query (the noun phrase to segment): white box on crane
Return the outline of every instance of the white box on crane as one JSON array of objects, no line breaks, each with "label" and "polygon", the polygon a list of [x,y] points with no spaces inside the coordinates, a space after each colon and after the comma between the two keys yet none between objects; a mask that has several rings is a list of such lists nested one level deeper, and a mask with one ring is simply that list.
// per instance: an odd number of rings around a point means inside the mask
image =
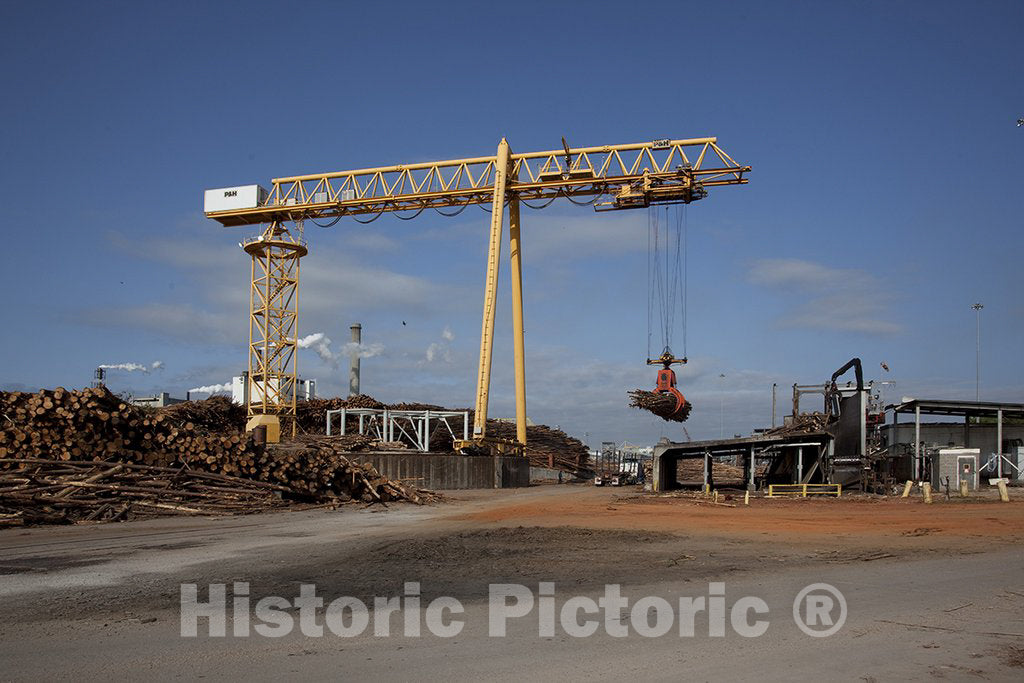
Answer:
[{"label": "white box on crane", "polygon": [[205,190],[204,198],[204,211],[208,213],[229,210],[255,208],[265,204],[268,195],[268,191],[259,185],[247,185],[243,186]]}]

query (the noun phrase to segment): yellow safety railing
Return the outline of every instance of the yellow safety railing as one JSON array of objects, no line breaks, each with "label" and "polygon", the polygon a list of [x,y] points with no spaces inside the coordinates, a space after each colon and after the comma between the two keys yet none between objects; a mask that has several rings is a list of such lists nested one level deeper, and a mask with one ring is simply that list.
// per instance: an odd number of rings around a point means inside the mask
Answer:
[{"label": "yellow safety railing", "polygon": [[841,496],[842,488],[842,484],[775,484],[768,487],[768,498],[774,497],[795,496],[806,497],[810,495],[835,495],[837,498]]}]

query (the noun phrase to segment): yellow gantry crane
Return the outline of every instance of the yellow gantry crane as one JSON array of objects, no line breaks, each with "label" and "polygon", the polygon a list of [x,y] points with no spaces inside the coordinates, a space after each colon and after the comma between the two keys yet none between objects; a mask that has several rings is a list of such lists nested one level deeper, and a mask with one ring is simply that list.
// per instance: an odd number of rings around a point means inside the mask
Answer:
[{"label": "yellow gantry crane", "polygon": [[[738,164],[718,146],[716,138],[661,139],[643,143],[571,148],[562,139],[562,150],[514,154],[503,137],[494,156],[410,164],[277,178],[269,192],[257,185],[206,190],[205,215],[225,226],[266,225],[260,236],[241,245],[252,258],[250,313],[248,429],[261,424],[268,426],[268,439],[276,440],[283,422],[294,434],[299,261],[307,252],[301,229],[305,220],[332,220],[331,226],[347,215],[366,224],[387,212],[413,212],[413,218],[429,208],[450,216],[473,204],[492,203],[473,435],[472,441],[458,446],[485,446],[496,452],[519,451],[526,443],[525,362],[524,356],[520,203],[539,209],[560,197],[601,211],[642,208],[657,204],[688,203],[705,197],[710,186],[745,184],[750,167]],[[487,436],[486,425],[504,207],[509,209],[509,245],[512,289],[517,442],[507,442]]]}]

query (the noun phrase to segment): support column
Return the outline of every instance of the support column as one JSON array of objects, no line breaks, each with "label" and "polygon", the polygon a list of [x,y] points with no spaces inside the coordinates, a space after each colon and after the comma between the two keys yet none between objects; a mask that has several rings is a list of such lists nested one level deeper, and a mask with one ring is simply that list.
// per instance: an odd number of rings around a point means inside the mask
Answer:
[{"label": "support column", "polygon": [[510,263],[513,315],[516,421],[517,440],[525,446],[527,437],[526,426],[526,402],[523,305],[522,286],[522,255],[520,233],[520,211],[518,196],[512,196],[509,203],[510,253]]},{"label": "support column", "polygon": [[915,469],[915,479],[922,479],[923,471],[920,448],[920,405],[915,406],[915,436],[914,447]]},{"label": "support column", "polygon": [[745,483],[748,490],[754,490],[755,486],[754,478],[755,464],[754,447],[751,445],[748,449],[745,455]]},{"label": "support column", "polygon": [[997,455],[997,477],[1002,478],[1002,423],[1003,413],[1002,409],[997,409],[997,416],[996,445],[995,451]]},{"label": "support column", "polygon": [[798,481],[794,482],[798,484],[803,483],[803,447],[799,446],[797,452],[797,480]]},{"label": "support column", "polygon": [[474,436],[481,437],[485,435],[489,395],[489,389],[492,354],[492,349],[500,258],[500,251],[506,184],[509,163],[510,149],[506,139],[502,138],[497,150],[495,165],[495,176],[487,267],[485,279],[485,295],[483,313],[474,426]]}]

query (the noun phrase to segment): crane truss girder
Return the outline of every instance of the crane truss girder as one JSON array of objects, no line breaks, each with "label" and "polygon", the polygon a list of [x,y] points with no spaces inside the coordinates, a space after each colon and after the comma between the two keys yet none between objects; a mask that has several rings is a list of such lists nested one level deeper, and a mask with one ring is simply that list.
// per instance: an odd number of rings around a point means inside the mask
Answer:
[{"label": "crane truss girder", "polygon": [[[506,191],[530,202],[560,198],[612,196],[609,208],[634,208],[662,202],[687,202],[703,197],[705,187],[746,183],[750,167],[738,164],[717,145],[716,138],[696,138],[510,155]],[[253,208],[214,212],[206,215],[228,226],[390,212],[459,207],[493,201],[497,158],[493,156],[446,161],[393,166],[273,179],[273,186],[264,205]]]}]

